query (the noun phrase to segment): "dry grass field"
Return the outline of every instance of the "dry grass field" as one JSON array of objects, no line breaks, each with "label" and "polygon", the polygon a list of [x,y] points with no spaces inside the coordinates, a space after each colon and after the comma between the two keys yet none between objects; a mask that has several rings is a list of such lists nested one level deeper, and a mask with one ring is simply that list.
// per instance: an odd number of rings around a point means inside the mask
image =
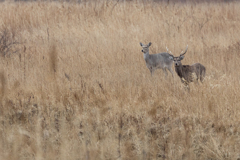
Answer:
[{"label": "dry grass field", "polygon": [[[235,2],[227,3],[175,3],[135,2],[99,1],[82,3],[50,2],[5,2],[0,4],[0,100],[0,159],[5,160],[39,160],[43,159],[82,160],[97,160],[172,159],[194,159],[203,160],[240,159],[240,153],[240,45],[240,3]],[[191,89],[188,93],[175,72],[173,79],[170,73],[165,77],[162,70],[157,70],[152,78],[145,64],[139,42],[145,43],[152,42],[150,49],[150,54],[165,52],[167,47],[177,57],[188,44],[188,50],[182,63],[189,64],[200,62],[206,67],[206,77],[203,84],[190,84]]]}]

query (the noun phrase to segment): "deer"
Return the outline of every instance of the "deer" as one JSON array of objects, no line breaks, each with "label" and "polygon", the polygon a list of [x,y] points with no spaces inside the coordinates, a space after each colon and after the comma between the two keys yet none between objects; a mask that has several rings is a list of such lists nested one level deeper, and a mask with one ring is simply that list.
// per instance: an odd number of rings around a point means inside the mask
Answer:
[{"label": "deer", "polygon": [[189,85],[190,82],[194,82],[198,84],[198,80],[200,80],[202,84],[205,76],[206,70],[206,68],[200,63],[195,63],[191,65],[182,65],[181,61],[184,59],[184,54],[186,54],[188,48],[188,44],[184,53],[180,54],[180,56],[176,57],[175,58],[172,54],[171,57],[171,58],[174,62],[175,70],[177,74],[180,78],[182,83],[190,90]]},{"label": "deer", "polygon": [[152,43],[150,42],[146,45],[140,42],[140,45],[142,48],[143,55],[146,63],[147,68],[150,70],[151,76],[153,76],[155,70],[158,69],[162,69],[164,71],[165,75],[166,78],[168,74],[167,71],[168,69],[169,71],[170,73],[171,71],[172,77],[174,77],[173,74],[172,66],[173,62],[172,55],[166,52],[164,52],[156,54],[149,54],[149,47],[150,47]]}]

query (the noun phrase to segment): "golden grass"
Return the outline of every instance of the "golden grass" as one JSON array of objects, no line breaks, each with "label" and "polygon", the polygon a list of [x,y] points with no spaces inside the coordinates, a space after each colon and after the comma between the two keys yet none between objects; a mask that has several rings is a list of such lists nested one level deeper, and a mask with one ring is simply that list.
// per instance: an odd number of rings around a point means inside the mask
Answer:
[{"label": "golden grass", "polygon": [[[5,2],[0,5],[1,13],[0,17],[1,29],[7,28],[21,44],[19,53],[0,59],[1,72],[0,77],[1,106],[0,119],[0,158],[12,160],[19,159],[150,159],[235,159],[240,158],[239,118],[240,114],[240,74],[239,69],[240,3],[229,3],[173,4],[149,2],[145,3],[135,2],[117,3],[113,1],[94,1],[80,4],[72,3],[42,2],[17,3]],[[145,64],[139,42],[147,43],[151,41],[153,43],[150,49],[150,54],[166,51],[166,45],[176,57],[189,45],[188,51],[182,64],[202,63],[207,69],[204,84],[195,85],[191,84],[191,92],[187,93],[176,74],[174,80],[170,75],[166,78],[161,70],[156,71],[152,78]]]}]

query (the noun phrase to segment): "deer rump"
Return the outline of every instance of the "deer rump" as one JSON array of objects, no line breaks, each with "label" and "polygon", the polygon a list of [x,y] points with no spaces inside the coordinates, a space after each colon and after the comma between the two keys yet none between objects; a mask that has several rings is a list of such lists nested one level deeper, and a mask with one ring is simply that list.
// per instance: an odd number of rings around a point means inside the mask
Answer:
[{"label": "deer rump", "polygon": [[185,65],[179,66],[175,66],[175,70],[178,75],[181,79],[182,80],[186,81],[187,83],[191,82],[198,81],[199,78],[202,83],[205,76],[206,70],[206,69],[203,65],[199,63],[196,63],[192,65]]}]

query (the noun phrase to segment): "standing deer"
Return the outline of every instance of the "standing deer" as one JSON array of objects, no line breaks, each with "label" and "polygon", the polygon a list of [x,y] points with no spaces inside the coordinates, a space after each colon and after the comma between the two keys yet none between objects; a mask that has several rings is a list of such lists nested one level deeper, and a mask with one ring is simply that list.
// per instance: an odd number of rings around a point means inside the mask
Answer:
[{"label": "standing deer", "polygon": [[174,57],[173,54],[171,58],[174,62],[175,68],[175,70],[177,74],[181,79],[182,83],[184,83],[185,87],[186,85],[189,91],[189,83],[194,81],[198,83],[198,78],[203,84],[204,76],[205,78],[206,69],[202,64],[198,63],[197,63],[190,65],[182,65],[181,60],[185,59],[184,58],[184,55],[187,51],[188,47],[187,45],[185,52],[179,55],[181,56],[177,57]]},{"label": "standing deer", "polygon": [[149,44],[145,45],[140,42],[140,44],[142,48],[142,52],[144,53],[144,57],[146,64],[147,68],[150,70],[152,77],[153,75],[155,70],[158,69],[162,69],[164,72],[166,77],[168,74],[166,69],[168,69],[171,73],[173,77],[172,65],[173,63],[172,55],[166,52],[155,54],[149,54],[149,47],[150,47],[152,43],[150,42]]}]

